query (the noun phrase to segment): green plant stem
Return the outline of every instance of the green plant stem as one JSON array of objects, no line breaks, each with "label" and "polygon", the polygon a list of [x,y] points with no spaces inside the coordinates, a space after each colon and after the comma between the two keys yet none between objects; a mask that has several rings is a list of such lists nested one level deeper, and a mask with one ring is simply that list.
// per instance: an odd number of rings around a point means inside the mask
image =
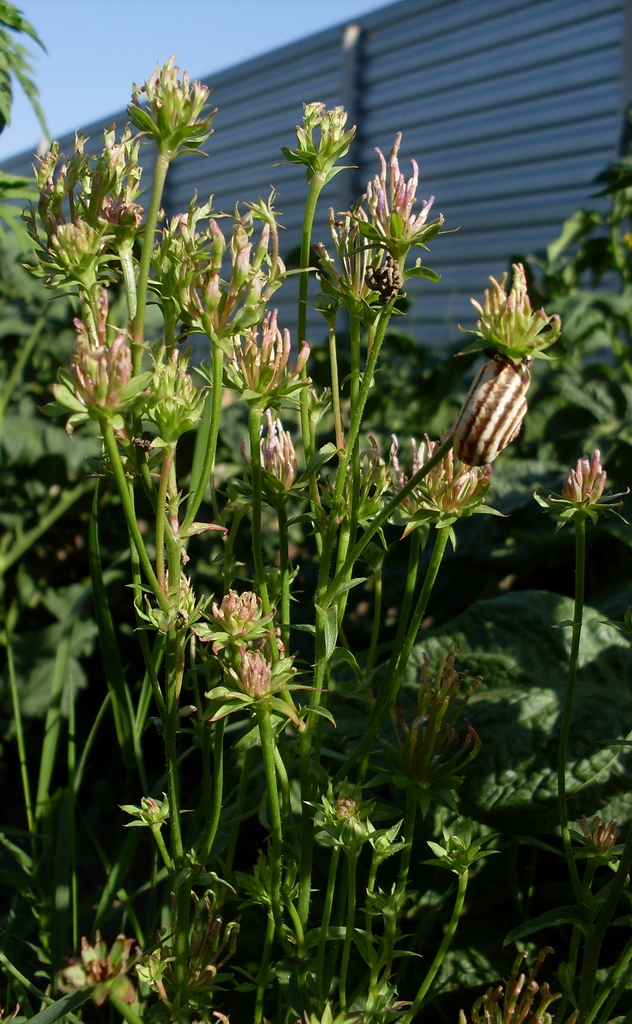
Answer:
[{"label": "green plant stem", "polygon": [[108,999],[110,1003],[121,1015],[128,1024],[143,1024],[143,1020],[132,1008],[129,1003],[125,1002],[114,994],[110,992],[108,996]]},{"label": "green plant stem", "polygon": [[244,754],[240,777],[237,792],[235,810],[235,816],[232,824],[226,853],[224,870],[227,877],[231,874],[239,835],[246,795],[250,778],[250,762],[252,755],[252,749],[247,749]]},{"label": "green plant stem", "polygon": [[330,923],[335,891],[335,885],[340,853],[340,846],[335,846],[332,850],[325,896],[318,942],[316,971],[317,995],[319,1011],[323,1011],[326,997],[328,993],[324,991],[324,965],[327,937]]},{"label": "green plant stem", "polygon": [[6,554],[0,555],[0,578],[5,574],[7,570],[25,554],[41,536],[47,532],[50,528],[68,509],[93,488],[95,482],[91,480],[83,480],[69,491],[63,492],[56,505],[41,517],[37,525],[17,538]]},{"label": "green plant stem", "polygon": [[274,752],[275,743],[272,730],[269,710],[261,700],[255,705],[257,722],[259,729],[268,803],[270,811],[271,839],[271,849],[269,858],[271,881],[271,902],[275,925],[275,931],[282,940],[285,934],[282,919],[281,886],[282,828],[279,799],[278,794]]},{"label": "green plant stem", "polygon": [[132,536],[144,574],[153,592],[157,602],[163,611],[171,611],[170,603],[163,592],[157,579],[147,553],[142,536],[139,529],[132,497],[121,461],[116,440],[111,425],[104,418],[101,422],[101,427],[105,443],[129,530]]},{"label": "green plant stem", "polygon": [[626,987],[632,970],[632,937],[620,955],[611,967],[602,983],[600,992],[584,1019],[585,1024],[590,1024],[603,1008],[598,1024],[605,1024],[609,1019],[618,999]]},{"label": "green plant stem", "polygon": [[344,433],[342,423],[340,396],[340,389],[337,356],[335,322],[328,322],[328,342],[330,366],[332,406],[334,421],[335,439],[336,447],[339,451],[343,449],[344,445]]},{"label": "green plant stem", "polygon": [[73,950],[78,948],[79,940],[78,928],[79,904],[77,870],[77,862],[75,784],[76,760],[76,721],[75,706],[76,696],[73,678],[70,674],[69,685],[70,690],[69,701],[67,750],[67,768],[68,786],[66,798],[68,802],[68,835],[70,887],[70,902],[72,945]]},{"label": "green plant stem", "polygon": [[277,510],[277,516],[279,531],[279,552],[281,611],[280,622],[282,641],[287,651],[289,647],[290,639],[291,616],[290,605],[290,571],[288,549],[288,530],[287,509],[285,505],[280,505]]},{"label": "green plant stem", "polygon": [[[314,174],[310,181],[303,218],[301,237],[299,286],[298,307],[298,329],[297,346],[306,340],[307,302],[312,233],[315,213],[319,197],[325,182],[324,175]],[[301,431],[305,453],[307,464],[314,453],[314,442],[311,427],[306,389],[302,388],[300,394],[300,413]],[[301,374],[301,379],[307,379],[307,373],[305,368]],[[315,488],[316,481],[314,479],[313,484]]]},{"label": "green plant stem", "polygon": [[5,631],[3,639],[7,654],[7,672],[12,705],[14,723],[24,801],[28,830],[30,834],[32,844],[35,836],[35,824],[28,771],[28,764],[24,737],[22,717],[15,673],[15,668],[12,643],[10,635]]},{"label": "green plant stem", "polygon": [[134,376],[140,372],[143,348],[145,317],[147,301],[149,275],[156,228],[160,212],[163,192],[170,161],[166,154],[158,152],[156,159],[150,201],[145,223],[141,256],[136,291],[136,313],[131,325],[133,370]]},{"label": "green plant stem", "polygon": [[137,310],[137,294],[132,242],[121,247],[118,254],[120,259],[126,299],[129,320],[133,321],[136,316]]},{"label": "green plant stem", "polygon": [[468,881],[468,871],[466,870],[459,874],[457,893],[453,912],[442,942],[434,959],[430,966],[410,1008],[402,1019],[401,1024],[412,1024],[448,951],[454,936],[463,908]]},{"label": "green plant stem", "polygon": [[174,864],[169,854],[159,825],[157,825],[151,828],[152,834],[159,852],[170,876],[173,876],[174,872]]},{"label": "green plant stem", "polygon": [[565,695],[561,721],[558,748],[557,778],[558,784],[558,809],[561,833],[565,857],[572,883],[575,899],[578,906],[584,905],[584,897],[580,880],[572,850],[568,820],[566,788],[567,753],[571,719],[576,685],[584,603],[585,549],[585,517],[579,512],[575,517],[575,594],[571,646]]},{"label": "green plant stem", "polygon": [[[213,475],[215,463],[221,415],[223,391],[222,387],[223,375],[223,362],[224,354],[219,345],[213,343],[212,350],[213,357],[212,366],[212,388],[210,398],[211,403],[210,420],[203,463],[197,480],[194,479],[196,467],[194,462],[191,484],[192,492],[189,496],[186,513],[181,529],[181,533],[184,537],[194,521],[203,499],[209,482]],[[213,511],[216,521],[221,520],[214,486],[211,486],[211,492]]]},{"label": "green plant stem", "polygon": [[404,820],[403,838],[406,845],[402,848],[398,877],[396,887],[396,892],[399,899],[403,899],[406,888],[410,866],[412,851],[417,808],[418,804],[416,792],[411,785],[407,790]]},{"label": "green plant stem", "polygon": [[165,570],[165,530],[168,513],[168,496],[170,475],[175,456],[175,443],[165,447],[161,470],[156,513],[155,543],[156,549],[156,576],[163,593],[167,593]]},{"label": "green plant stem", "polygon": [[341,584],[346,581],[350,572],[362,553],[377,533],[401,503],[414,489],[429,472],[442,460],[452,447],[453,441],[451,434],[424,464],[410,479],[386,504],[348,554],[343,565],[338,571],[328,587],[327,592],[323,597],[323,605],[324,609],[329,608],[335,599]]},{"label": "green plant stem", "polygon": [[211,852],[218,828],[222,806],[224,769],[223,771],[224,734],[226,719],[220,719],[215,725],[215,738],[213,759],[214,767],[214,790],[211,816],[209,820],[207,833],[200,854],[200,858],[202,865],[206,863]]},{"label": "green plant stem", "polygon": [[339,984],[339,993],[340,1005],[343,1012],[347,1011],[347,994],[346,987],[349,961],[354,927],[356,900],[357,856],[348,856],[347,871],[348,882],[347,897],[347,911],[344,942],[342,951]]},{"label": "green plant stem", "polygon": [[[249,410],[250,463],[252,484],[252,551],[254,567],[255,581],[262,603],[264,614],[268,614],[271,610],[271,606],[264,569],[262,542],[262,505],[260,443],[259,431],[260,427],[260,412],[257,406],[252,405]],[[273,658],[272,648],[276,649],[276,645],[270,645]]]},{"label": "green plant stem", "polygon": [[582,967],[580,988],[578,998],[579,1013],[578,1024],[583,1024],[592,1019],[591,1012],[594,1001],[594,991],[602,942],[613,915],[622,892],[627,882],[628,874],[632,865],[632,827],[629,827],[615,876],[610,883],[607,896],[589,934],[586,939]]},{"label": "green plant stem", "polygon": [[374,669],[375,658],[381,625],[382,600],[383,588],[383,564],[382,561],[376,569],[374,577],[374,604],[372,628],[369,646],[367,653],[364,675],[366,680],[370,678]]},{"label": "green plant stem", "polygon": [[263,1013],[266,984],[269,966],[271,949],[275,931],[275,924],[273,915],[269,912],[268,916],[266,930],[259,971],[257,977],[257,985],[255,1009],[254,1015],[253,1024],[260,1024],[263,1020]]},{"label": "green plant stem", "polygon": [[402,682],[406,666],[419,631],[438,573],[449,538],[450,531],[447,527],[436,531],[435,541],[421,591],[401,648],[389,661],[387,673],[378,699],[373,707],[370,724],[365,736],[333,778],[335,783],[346,775],[353,764],[362,756],[363,762],[363,770],[361,774],[365,774],[372,747],[381,727],[396,699]]}]

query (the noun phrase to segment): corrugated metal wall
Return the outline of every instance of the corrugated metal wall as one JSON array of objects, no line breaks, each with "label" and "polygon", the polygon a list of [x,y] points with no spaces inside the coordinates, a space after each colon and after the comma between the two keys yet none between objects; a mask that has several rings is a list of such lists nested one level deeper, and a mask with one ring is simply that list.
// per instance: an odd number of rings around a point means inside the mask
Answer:
[{"label": "corrugated metal wall", "polygon": [[[360,131],[353,155],[359,170],[335,178],[325,191],[314,238],[327,241],[327,207],[345,207],[376,170],[375,145],[387,152],[398,129],[405,133],[401,153],[404,169],[412,156],[420,163],[420,197],[434,195],[448,227],[459,227],[459,233],[435,240],[426,262],[443,275],[439,285],[416,281],[409,290],[413,303],[404,328],[425,343],[436,345],[455,335],[456,323],[470,324],[469,296],[480,296],[489,274],[500,275],[513,255],[541,248],[555,236],[563,220],[592,194],[594,177],[616,153],[622,125],[622,88],[629,88],[629,55],[623,52],[627,0],[444,0],[433,9],[417,0],[403,0],[357,20],[357,39],[343,25],[206,79],[218,111],[214,134],[206,145],[209,158],[187,157],[173,165],[164,202],[169,215],[187,207],[194,189],[203,201],[213,192],[215,208],[230,212],[236,200],[254,200],[275,185],[284,222],[283,247],[285,256],[299,244],[305,174],[294,165],[278,165],[280,144],[292,146],[303,102],[319,100],[330,106],[343,102],[352,110]],[[292,284],[284,301],[279,294],[280,321],[293,326]],[[31,161],[28,155],[4,163],[8,171],[27,174]],[[85,129],[95,139],[112,118]],[[321,327],[315,314],[309,330],[319,335]],[[61,140],[66,151],[72,143],[71,137]]]}]

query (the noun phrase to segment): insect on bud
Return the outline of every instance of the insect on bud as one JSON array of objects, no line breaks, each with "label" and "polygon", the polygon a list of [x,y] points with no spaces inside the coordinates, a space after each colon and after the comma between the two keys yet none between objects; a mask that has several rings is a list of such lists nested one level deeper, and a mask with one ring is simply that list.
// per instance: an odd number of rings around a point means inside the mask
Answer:
[{"label": "insect on bud", "polygon": [[491,359],[483,366],[476,377],[455,424],[454,433],[454,451],[461,462],[471,466],[481,466],[491,464],[500,452],[518,436],[527,409],[526,394],[530,381],[530,358],[518,364],[506,359]]}]

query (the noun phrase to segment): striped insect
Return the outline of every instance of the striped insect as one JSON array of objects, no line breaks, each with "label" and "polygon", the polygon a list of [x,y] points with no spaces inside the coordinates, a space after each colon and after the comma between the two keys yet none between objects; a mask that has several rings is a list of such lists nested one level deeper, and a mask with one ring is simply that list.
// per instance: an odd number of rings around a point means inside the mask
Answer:
[{"label": "striped insect", "polygon": [[530,357],[517,364],[500,356],[489,360],[481,369],[474,380],[464,404],[455,423],[453,443],[455,453],[461,462],[471,466],[483,466],[492,463],[499,453],[518,436],[527,409],[526,394],[530,381]]}]

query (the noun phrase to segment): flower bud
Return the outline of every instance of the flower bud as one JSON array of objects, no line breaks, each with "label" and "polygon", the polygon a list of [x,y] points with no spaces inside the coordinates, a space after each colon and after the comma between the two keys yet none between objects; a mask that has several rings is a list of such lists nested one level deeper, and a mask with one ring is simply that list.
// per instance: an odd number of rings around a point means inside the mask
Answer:
[{"label": "flower bud", "polygon": [[590,461],[586,455],[577,460],[576,470],[571,469],[562,489],[562,496],[568,501],[578,504],[588,504],[595,503],[601,498],[605,485],[607,475],[601,464],[599,450],[595,450]]},{"label": "flower bud", "polygon": [[234,357],[228,368],[228,377],[234,389],[242,392],[247,401],[256,401],[268,406],[272,400],[290,395],[307,384],[308,380],[298,379],[308,360],[310,349],[305,341],[302,345],[293,370],[288,365],[291,346],[289,331],[285,329],[282,334],[277,325],[277,310],[264,318],[261,345],[258,344],[258,327],[254,326],[243,344],[239,336],[234,339]]},{"label": "flower bud", "polygon": [[[171,57],[161,69],[160,65],[142,87],[133,86],[132,102],[126,111],[135,127],[155,141],[159,151],[172,160],[180,150],[199,152],[199,146],[208,139],[212,131],[211,124],[216,111],[208,111],[209,89],[196,81],[190,84],[188,72],[184,72],[181,81],[178,77],[179,69],[175,64],[175,57]],[[147,102],[142,102],[143,93]]]},{"label": "flower bud", "polygon": [[152,405],[148,412],[148,416],[155,424],[162,439],[169,444],[176,442],[181,435],[187,431],[194,429],[202,415],[205,397],[204,391],[196,387],[187,371],[188,356],[175,349],[165,361],[165,350],[161,349],[157,354],[152,381]]},{"label": "flower bud", "polygon": [[90,991],[92,1001],[100,1007],[111,993],[124,1002],[132,1003],[136,996],[134,986],[126,973],[140,953],[137,946],[130,962],[130,957],[134,939],[128,939],[122,934],[118,935],[109,951],[98,930],[95,936],[95,943],[92,947],[85,936],[81,940],[81,952],[79,957],[73,957],[68,960],[68,966],[60,971],[59,988],[64,992]]},{"label": "flower bud", "polygon": [[242,653],[239,674],[240,685],[244,693],[254,699],[259,699],[268,695],[271,689],[272,673],[272,666],[261,651],[245,649]]}]

